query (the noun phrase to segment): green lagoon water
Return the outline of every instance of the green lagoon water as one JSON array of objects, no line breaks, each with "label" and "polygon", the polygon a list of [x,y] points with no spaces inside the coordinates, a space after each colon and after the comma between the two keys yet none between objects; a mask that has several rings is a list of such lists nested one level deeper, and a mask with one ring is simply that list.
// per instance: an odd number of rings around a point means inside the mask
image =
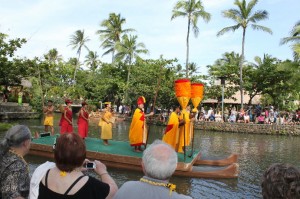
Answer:
[{"label": "green lagoon water", "polygon": [[[231,133],[201,131],[195,129],[195,148],[201,151],[203,156],[212,158],[225,157],[233,153],[239,154],[239,158],[238,162],[240,171],[238,179],[205,179],[177,177],[172,177],[171,182],[177,185],[177,192],[188,195],[194,198],[220,198],[224,199],[239,198],[261,198],[261,178],[264,171],[271,163],[290,163],[300,168],[300,158],[299,154],[300,150],[300,137],[275,136],[267,135],[255,135]],[[143,173],[118,169],[109,169],[108,170],[119,186],[129,180],[139,180]],[[128,130],[130,122],[125,121],[114,124],[113,131],[113,140],[128,141]],[[6,121],[6,122],[24,124],[28,126],[32,132],[38,131],[42,132],[44,128],[40,119],[33,119],[29,120]],[[150,129],[149,143],[156,139],[161,139],[165,127],[161,126],[151,126]],[[30,166],[31,174],[38,165],[49,159],[33,156],[25,156]],[[90,122],[89,137],[99,138],[99,130],[96,122]],[[58,125],[60,114],[56,114],[55,119],[55,130],[58,134],[59,130]],[[0,132],[0,139],[4,136],[5,132]],[[77,125],[74,121],[75,131],[77,131]]]}]

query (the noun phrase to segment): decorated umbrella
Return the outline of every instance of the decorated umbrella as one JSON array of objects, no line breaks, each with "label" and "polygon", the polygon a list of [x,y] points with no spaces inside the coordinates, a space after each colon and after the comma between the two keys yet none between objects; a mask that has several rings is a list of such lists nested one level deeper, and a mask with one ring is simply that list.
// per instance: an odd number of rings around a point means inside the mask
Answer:
[{"label": "decorated umbrella", "polygon": [[175,91],[176,97],[183,110],[187,111],[186,110],[186,108],[188,104],[191,97],[191,83],[189,79],[179,79],[175,81]]},{"label": "decorated umbrella", "polygon": [[191,100],[193,104],[194,108],[192,111],[193,112],[197,112],[197,108],[199,104],[202,100],[203,99],[204,85],[201,83],[192,83],[191,86]]},{"label": "decorated umbrella", "polygon": [[[175,91],[176,97],[178,101],[182,108],[183,118],[185,120],[186,108],[189,102],[191,95],[191,83],[189,79],[179,79],[175,81]],[[185,124],[184,127],[184,160],[186,156],[186,148],[185,146],[186,142],[185,137],[186,139],[185,130]],[[177,144],[179,140],[179,136],[177,135],[176,135],[176,142]]]},{"label": "decorated umbrella", "polygon": [[[191,111],[193,112],[197,112],[197,108],[199,104],[202,100],[203,99],[204,85],[201,83],[192,83],[191,86],[191,100],[194,107],[195,108]],[[194,125],[192,125],[191,128],[192,147],[191,154],[190,152],[189,156],[190,158],[193,154],[194,144]]]}]

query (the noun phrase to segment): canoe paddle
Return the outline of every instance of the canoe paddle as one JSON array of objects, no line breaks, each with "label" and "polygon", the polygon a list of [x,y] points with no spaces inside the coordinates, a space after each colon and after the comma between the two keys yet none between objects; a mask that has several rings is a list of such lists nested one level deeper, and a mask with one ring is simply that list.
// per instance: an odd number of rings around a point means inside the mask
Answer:
[{"label": "canoe paddle", "polygon": [[192,148],[190,154],[187,156],[191,158],[193,156],[194,150],[194,121],[192,124],[191,132],[192,130],[191,134],[192,138]]}]

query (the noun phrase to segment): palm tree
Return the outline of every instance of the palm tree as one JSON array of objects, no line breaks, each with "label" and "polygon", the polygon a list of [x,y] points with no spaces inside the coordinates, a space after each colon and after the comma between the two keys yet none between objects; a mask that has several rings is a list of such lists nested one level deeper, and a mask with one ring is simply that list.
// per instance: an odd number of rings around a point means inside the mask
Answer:
[{"label": "palm tree", "polygon": [[62,56],[60,55],[59,54],[56,48],[52,48],[54,49],[50,49],[47,54],[44,55],[45,59],[49,62],[49,67],[48,69],[51,76],[52,76],[52,69],[53,69],[52,67],[56,64],[58,64],[58,62],[62,61]]},{"label": "palm tree", "polygon": [[188,65],[189,63],[189,41],[190,27],[192,24],[193,33],[194,31],[194,36],[197,37],[199,32],[199,28],[197,27],[197,23],[200,16],[206,23],[210,20],[211,16],[211,14],[205,11],[201,1],[199,0],[198,1],[194,0],[185,0],[187,1],[182,0],[182,1],[177,2],[173,9],[172,14],[171,20],[172,20],[177,17],[187,17],[188,19],[188,26],[186,42],[187,49],[186,50],[186,76],[188,79],[189,71]]},{"label": "palm tree", "polygon": [[116,43],[121,41],[122,34],[132,31],[134,31],[134,29],[123,29],[122,25],[126,23],[126,22],[125,18],[122,18],[120,14],[116,15],[115,13],[110,13],[108,19],[102,21],[100,25],[100,26],[105,28],[106,29],[99,30],[95,33],[100,35],[100,40],[102,40],[103,41],[101,45],[103,48],[108,50],[101,55],[103,56],[112,53],[112,63],[114,60],[114,55],[116,48]]},{"label": "palm tree", "polygon": [[294,52],[294,58],[295,60],[299,60],[300,58],[300,21],[298,21],[294,26],[290,33],[290,36],[288,37],[282,38],[280,42],[281,45],[289,43],[293,43],[292,46],[292,48]]},{"label": "palm tree", "polygon": [[47,54],[44,55],[45,59],[49,61],[50,63],[54,63],[58,62],[62,60],[62,56],[60,55],[59,54],[56,48],[52,48],[54,49],[50,49]]},{"label": "palm tree", "polygon": [[98,56],[96,50],[95,52],[91,51],[89,51],[88,55],[85,56],[85,58],[86,58],[84,62],[89,66],[92,71],[96,70],[99,64]]},{"label": "palm tree", "polygon": [[124,60],[128,65],[128,70],[126,87],[125,98],[125,99],[127,103],[128,89],[129,84],[131,69],[131,65],[134,59],[140,58],[139,54],[146,54],[150,52],[146,49],[146,48],[144,43],[138,43],[137,40],[138,37],[135,35],[129,35],[129,37],[126,33],[122,38],[122,41],[117,43],[116,47],[118,52],[115,57],[117,61]]},{"label": "palm tree", "polygon": [[78,58],[77,59],[78,61],[75,67],[74,75],[73,80],[75,85],[76,83],[76,75],[77,69],[79,66],[80,62],[80,58],[82,47],[84,47],[89,51],[88,47],[86,45],[86,41],[87,43],[90,39],[87,38],[89,37],[85,37],[84,32],[84,30],[78,30],[72,35],[71,36],[70,44],[72,47],[72,49],[77,49]]},{"label": "palm tree", "polygon": [[243,31],[242,36],[242,51],[239,64],[240,74],[240,84],[241,104],[241,108],[243,108],[243,82],[242,73],[244,58],[244,52],[245,40],[246,30],[248,26],[250,26],[255,30],[261,30],[268,33],[272,34],[272,30],[264,26],[259,25],[255,24],[259,21],[263,20],[268,19],[268,13],[266,10],[262,10],[254,11],[254,8],[258,1],[259,0],[252,0],[247,4],[246,0],[235,0],[234,4],[239,8],[237,9],[233,8],[233,9],[226,10],[222,12],[223,16],[226,18],[232,19],[236,24],[232,26],[226,27],[217,33],[217,36],[223,35],[225,33],[231,31],[235,31],[241,27]]}]

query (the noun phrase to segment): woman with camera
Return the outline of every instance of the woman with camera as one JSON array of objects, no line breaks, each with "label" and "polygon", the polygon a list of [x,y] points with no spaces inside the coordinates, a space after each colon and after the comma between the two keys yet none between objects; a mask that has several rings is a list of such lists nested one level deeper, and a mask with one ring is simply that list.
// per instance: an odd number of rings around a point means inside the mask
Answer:
[{"label": "woman with camera", "polygon": [[101,181],[93,177],[84,175],[81,171],[87,170],[83,167],[88,161],[86,158],[86,148],[83,140],[79,135],[72,133],[70,134],[62,134],[57,140],[54,151],[55,167],[48,170],[39,185],[39,194],[38,198],[45,199],[76,198],[81,199],[90,198],[88,199],[112,198],[116,192],[118,188],[115,182],[108,173],[104,164],[99,161],[94,161],[93,170],[101,177]]}]

